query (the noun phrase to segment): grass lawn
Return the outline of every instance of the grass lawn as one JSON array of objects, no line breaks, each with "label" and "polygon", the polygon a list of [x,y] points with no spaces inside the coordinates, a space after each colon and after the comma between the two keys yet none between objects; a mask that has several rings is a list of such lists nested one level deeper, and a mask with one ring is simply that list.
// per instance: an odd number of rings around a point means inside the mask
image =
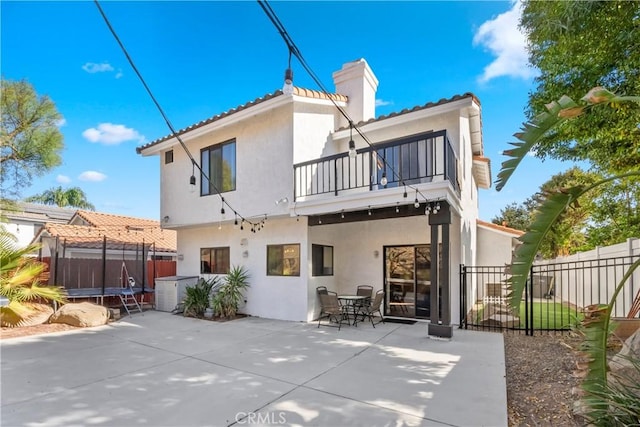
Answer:
[{"label": "grass lawn", "polygon": [[[569,329],[574,325],[581,321],[584,317],[582,313],[564,303],[547,301],[533,302],[533,326],[534,330],[547,329],[556,330],[565,329]],[[525,304],[522,300],[519,310],[520,323],[519,327],[525,329]],[[484,309],[482,308],[476,312],[476,322],[480,323],[483,316]]]},{"label": "grass lawn", "polygon": [[[563,303],[555,302],[546,301],[542,302],[533,302],[533,329],[568,329],[582,320],[584,315],[575,309]],[[519,309],[521,321],[524,327],[525,311],[525,305],[522,301]]]}]

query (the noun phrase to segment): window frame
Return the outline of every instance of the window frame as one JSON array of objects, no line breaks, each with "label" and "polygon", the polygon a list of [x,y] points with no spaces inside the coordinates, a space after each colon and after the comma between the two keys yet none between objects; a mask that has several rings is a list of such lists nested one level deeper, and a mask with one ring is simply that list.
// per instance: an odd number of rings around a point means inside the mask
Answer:
[{"label": "window frame", "polygon": [[[312,272],[312,277],[334,276],[334,247],[329,245],[316,244],[312,244]],[[326,249],[330,249],[331,252],[330,257],[330,272],[325,272],[325,268],[327,268],[325,262]],[[317,255],[320,255],[320,259],[317,258]],[[318,269],[321,271],[317,274]],[[317,263],[321,263],[318,265]]]},{"label": "window frame", "polygon": [[[228,274],[230,270],[230,247],[226,246],[221,247],[204,247],[200,248],[200,274]],[[207,250],[209,251],[209,271],[205,271],[204,266],[203,251]],[[223,263],[217,263],[217,253],[226,251],[226,258]],[[222,264],[223,268],[219,268],[219,264]],[[227,267],[225,272],[224,267]]]},{"label": "window frame", "polygon": [[[206,196],[218,194],[211,182],[215,183],[212,171],[212,160],[216,160],[218,164],[218,160],[211,157],[215,156],[219,157],[219,164],[223,167],[225,161],[229,163],[232,175],[230,188],[224,188],[224,167],[220,174],[220,186],[216,185],[217,189],[220,193],[235,191],[237,187],[237,162],[236,139],[233,138],[226,141],[208,146],[200,150],[200,164],[201,168],[200,179],[200,196]],[[225,159],[225,148],[233,145],[232,159]]]},{"label": "window frame", "polygon": [[[300,256],[301,245],[298,243],[287,243],[283,244],[272,244],[266,246],[266,276],[285,277],[301,277],[301,271]],[[281,259],[275,261],[280,263],[280,272],[272,272],[270,265],[270,254],[272,254],[274,249],[278,249],[279,247]],[[284,255],[287,246],[295,246],[296,248],[297,257],[285,257]],[[293,274],[285,274],[285,260],[292,260],[288,268],[293,270]]]},{"label": "window frame", "polygon": [[174,156],[173,149],[171,149],[164,152],[164,163],[165,165],[170,164],[174,162]]}]

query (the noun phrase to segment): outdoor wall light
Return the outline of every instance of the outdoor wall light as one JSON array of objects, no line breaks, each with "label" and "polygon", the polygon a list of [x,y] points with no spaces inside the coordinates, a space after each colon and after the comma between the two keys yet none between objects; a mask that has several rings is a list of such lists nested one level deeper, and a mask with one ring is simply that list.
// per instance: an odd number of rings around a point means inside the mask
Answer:
[{"label": "outdoor wall light", "polygon": [[166,223],[168,223],[170,219],[171,218],[167,215],[166,214],[163,218],[163,222]]},{"label": "outdoor wall light", "polygon": [[378,258],[379,256],[379,252],[378,250],[374,250],[373,254],[374,256],[374,258]]},{"label": "outdoor wall light", "polygon": [[289,202],[288,197],[283,197],[275,202],[276,207],[277,206],[281,204],[285,204]]}]

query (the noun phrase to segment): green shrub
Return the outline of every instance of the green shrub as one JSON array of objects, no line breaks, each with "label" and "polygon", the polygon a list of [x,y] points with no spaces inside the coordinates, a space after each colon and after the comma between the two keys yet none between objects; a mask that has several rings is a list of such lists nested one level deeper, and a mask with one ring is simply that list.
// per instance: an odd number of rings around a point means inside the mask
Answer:
[{"label": "green shrub", "polygon": [[187,286],[185,290],[185,296],[183,301],[184,307],[184,316],[202,317],[205,311],[209,306],[212,289],[219,284],[220,279],[217,276],[208,280],[202,278],[193,286]]},{"label": "green shrub", "polygon": [[224,284],[220,287],[213,297],[212,304],[214,310],[214,314],[221,317],[230,318],[234,317],[237,313],[240,303],[244,298],[244,292],[249,286],[248,280],[250,276],[247,270],[242,266],[234,266],[227,275],[224,280]]}]

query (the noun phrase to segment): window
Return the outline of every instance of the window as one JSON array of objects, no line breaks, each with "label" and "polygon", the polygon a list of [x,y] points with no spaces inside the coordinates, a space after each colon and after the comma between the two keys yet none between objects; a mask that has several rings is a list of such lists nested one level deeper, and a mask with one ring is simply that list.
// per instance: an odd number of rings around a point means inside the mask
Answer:
[{"label": "window", "polygon": [[165,164],[173,163],[173,150],[169,150],[165,152]]},{"label": "window", "polygon": [[333,276],[333,246],[328,246],[312,244],[312,276]]},{"label": "window", "polygon": [[286,244],[282,245],[267,245],[267,275],[276,276],[300,276],[300,244]]},{"label": "window", "polygon": [[201,248],[201,265],[200,274],[227,274],[230,269],[230,252],[229,247],[220,247],[216,248]]},{"label": "window", "polygon": [[224,143],[208,147],[201,151],[201,166],[202,170],[201,183],[201,196],[236,190],[236,148],[235,139]]}]

